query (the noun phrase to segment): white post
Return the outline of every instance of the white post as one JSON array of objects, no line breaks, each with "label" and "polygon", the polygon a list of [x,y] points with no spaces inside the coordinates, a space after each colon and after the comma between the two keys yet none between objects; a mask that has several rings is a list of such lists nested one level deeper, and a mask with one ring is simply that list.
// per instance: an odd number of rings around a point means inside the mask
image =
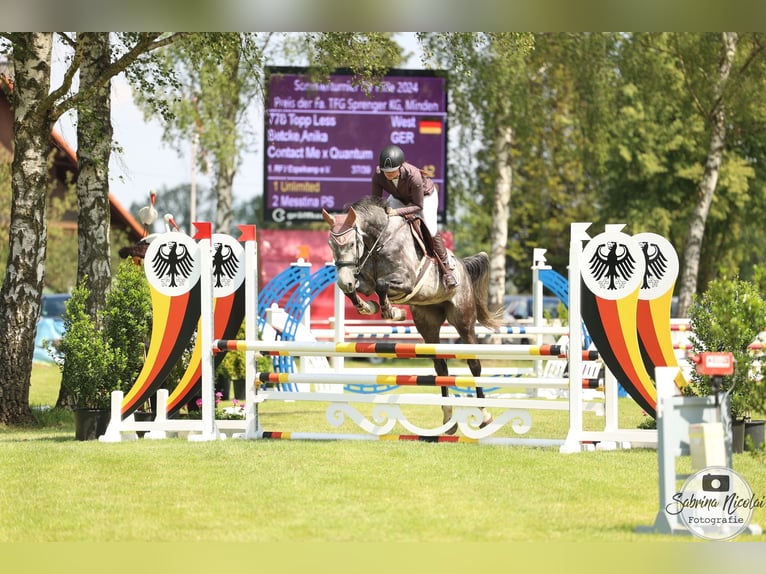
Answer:
[{"label": "white post", "polygon": [[164,388],[158,389],[156,394],[157,400],[157,409],[152,429],[144,435],[144,439],[163,439],[167,438],[167,411],[166,407],[169,394],[168,390]]},{"label": "white post", "polygon": [[[333,286],[335,322],[334,325],[334,343],[341,343],[345,341],[345,296],[337,284]],[[341,372],[344,366],[344,357],[332,357],[331,361],[334,371]]]},{"label": "white post", "polygon": [[199,231],[194,238],[199,240],[201,313],[198,334],[202,348],[201,358],[202,434],[189,434],[189,441],[208,441],[220,438],[215,421],[214,372],[213,357],[213,341],[214,337],[212,267],[212,225],[208,222],[193,222]]},{"label": "white post", "polygon": [[[240,240],[244,240],[245,262],[245,339],[250,340],[257,340],[258,314],[258,279],[256,229],[254,225],[249,226],[240,226],[242,233]],[[246,411],[246,427],[243,439],[257,439],[261,431],[259,418],[256,359],[257,361],[257,353],[249,348],[245,353],[246,370],[245,374],[246,386],[245,405]]]},{"label": "white post", "polygon": [[[99,442],[122,442],[122,431],[121,433],[122,422],[121,407],[123,399],[123,391],[116,390],[111,392],[110,401],[110,422],[104,434],[98,437]],[[133,438],[138,438],[135,434]]]},{"label": "white post", "polygon": [[[539,272],[542,269],[549,269],[551,268],[546,262],[545,254],[548,249],[538,248],[533,248],[533,255],[532,277],[533,293],[533,325],[538,328],[542,326],[543,322],[543,306],[544,294],[542,281],[540,281]],[[534,368],[535,376],[542,376],[542,361],[534,361]],[[539,332],[535,337],[535,344],[539,345],[543,344],[543,335]]]},{"label": "white post", "polygon": [[569,278],[569,342],[568,349],[569,371],[569,411],[570,421],[568,435],[560,449],[561,453],[574,453],[581,451],[580,438],[583,428],[582,385],[582,345],[583,347],[581,324],[581,289],[580,262],[582,250],[582,242],[591,238],[586,231],[591,223],[571,223],[571,230],[568,274]]}]

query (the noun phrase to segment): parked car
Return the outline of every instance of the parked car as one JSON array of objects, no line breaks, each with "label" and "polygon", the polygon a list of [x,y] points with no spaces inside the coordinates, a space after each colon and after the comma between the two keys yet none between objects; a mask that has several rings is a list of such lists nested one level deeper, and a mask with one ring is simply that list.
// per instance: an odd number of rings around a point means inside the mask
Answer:
[{"label": "parked car", "polygon": [[64,323],[63,316],[67,302],[70,297],[69,293],[63,293],[59,294],[43,294],[41,304],[41,316],[37,324],[33,361],[50,364],[55,362],[48,349],[50,345],[56,346],[60,340],[64,330]]},{"label": "parked car", "polygon": [[56,294],[43,294],[41,304],[41,317],[50,318],[63,318],[67,302],[71,296],[69,293],[58,293]]},{"label": "parked car", "polygon": [[[504,299],[505,308],[503,320],[507,323],[513,323],[521,321],[533,320],[533,299],[532,295],[506,295]],[[558,298],[553,296],[543,296],[543,317],[554,319],[558,317],[558,306],[560,302]]]}]

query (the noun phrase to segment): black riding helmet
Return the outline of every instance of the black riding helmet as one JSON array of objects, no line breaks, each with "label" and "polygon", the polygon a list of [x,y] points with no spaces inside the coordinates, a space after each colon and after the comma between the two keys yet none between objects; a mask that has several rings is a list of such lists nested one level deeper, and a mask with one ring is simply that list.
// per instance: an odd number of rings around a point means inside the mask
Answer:
[{"label": "black riding helmet", "polygon": [[405,159],[403,150],[399,146],[393,145],[388,145],[381,150],[379,157],[379,166],[382,171],[387,172],[395,171],[404,163]]}]

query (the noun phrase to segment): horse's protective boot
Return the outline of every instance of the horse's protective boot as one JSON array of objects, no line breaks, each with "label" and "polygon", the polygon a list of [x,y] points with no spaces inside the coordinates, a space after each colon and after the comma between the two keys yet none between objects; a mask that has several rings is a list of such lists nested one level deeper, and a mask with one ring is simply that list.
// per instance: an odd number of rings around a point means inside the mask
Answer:
[{"label": "horse's protective boot", "polygon": [[442,272],[442,279],[444,284],[447,289],[453,289],[459,285],[459,282],[450,265],[448,253],[442,238],[441,233],[436,233],[432,238],[434,252],[437,258],[437,261]]}]

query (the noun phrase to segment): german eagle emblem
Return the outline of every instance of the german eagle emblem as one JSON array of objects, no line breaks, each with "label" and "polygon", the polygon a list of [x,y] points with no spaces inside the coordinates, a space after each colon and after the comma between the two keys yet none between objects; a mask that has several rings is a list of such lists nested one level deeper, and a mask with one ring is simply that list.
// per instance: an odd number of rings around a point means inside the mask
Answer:
[{"label": "german eagle emblem", "polygon": [[594,278],[603,289],[616,290],[623,288],[630,279],[635,271],[636,261],[629,251],[627,246],[610,240],[597,248],[589,262],[589,269]]},{"label": "german eagle emblem", "polygon": [[194,260],[186,245],[173,241],[171,241],[161,246],[151,261],[152,269],[163,285],[170,287],[178,287],[178,281],[183,282],[188,279],[192,272],[194,267]]},{"label": "german eagle emblem", "polygon": [[220,243],[214,243],[214,253],[212,263],[212,268],[213,276],[215,280],[214,287],[219,288],[229,285],[237,274],[239,262],[235,255],[231,246]]},{"label": "german eagle emblem", "polygon": [[668,269],[668,260],[659,248],[657,244],[644,241],[640,241],[639,244],[643,253],[646,265],[641,288],[646,289],[656,287],[666,274]]}]

